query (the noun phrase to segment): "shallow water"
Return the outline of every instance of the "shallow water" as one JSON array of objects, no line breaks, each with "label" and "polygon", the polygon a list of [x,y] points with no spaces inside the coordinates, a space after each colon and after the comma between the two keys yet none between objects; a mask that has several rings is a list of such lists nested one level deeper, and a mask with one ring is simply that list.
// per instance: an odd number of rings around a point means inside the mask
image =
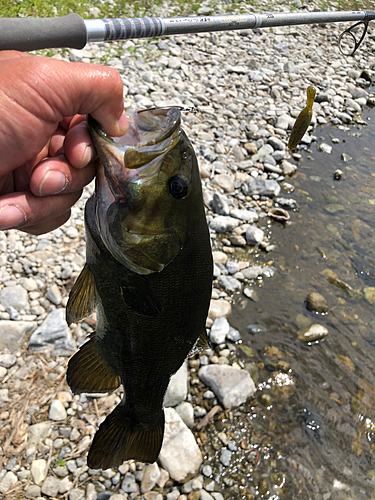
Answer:
[{"label": "shallow water", "polygon": [[[262,394],[270,395],[270,406],[259,405],[259,413],[252,417],[252,428],[263,433],[269,447],[261,454],[256,473],[267,478],[269,492],[261,495],[257,486],[257,496],[263,498],[314,499],[375,499],[375,305],[375,270],[375,110],[367,110],[362,117],[368,122],[368,127],[346,131],[328,126],[318,128],[314,134],[318,139],[302,155],[296,175],[291,181],[295,192],[285,195],[297,201],[299,210],[291,213],[291,222],[286,227],[276,222],[263,222],[277,247],[271,254],[261,254],[258,259],[264,263],[274,259],[273,266],[276,270],[274,277],[253,284],[260,299],[256,302],[248,301],[243,309],[236,306],[230,323],[241,331],[244,343],[253,349],[254,355],[243,359],[254,365],[254,372],[263,388],[257,398],[261,403],[267,401]],[[296,339],[298,332],[313,323],[320,323],[328,328],[329,334],[324,340],[306,346]],[[305,297],[312,291],[320,292],[328,301],[329,313],[323,316],[308,311],[304,304]],[[284,485],[281,489],[273,484],[272,472],[282,473]],[[323,141],[333,146],[331,155],[317,150]],[[338,168],[345,172],[345,179],[333,181],[333,173]],[[259,324],[260,333],[247,333],[248,324]],[[342,152],[353,158],[345,163],[341,157]],[[340,139],[338,144],[332,143],[331,137]]]}]

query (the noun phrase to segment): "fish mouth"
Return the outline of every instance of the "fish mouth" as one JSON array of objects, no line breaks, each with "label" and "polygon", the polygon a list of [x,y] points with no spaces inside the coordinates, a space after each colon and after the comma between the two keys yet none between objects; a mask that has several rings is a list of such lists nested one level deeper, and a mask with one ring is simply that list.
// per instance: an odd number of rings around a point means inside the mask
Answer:
[{"label": "fish mouth", "polygon": [[158,173],[165,155],[176,146],[180,138],[181,113],[179,108],[175,107],[167,108],[154,108],[143,110],[136,108],[130,108],[127,113],[129,121],[129,131],[121,137],[112,138],[105,133],[99,123],[89,115],[88,120],[89,131],[103,166],[106,179],[115,198],[122,198],[124,183],[152,181],[150,180]]},{"label": "fish mouth", "polygon": [[169,175],[169,169],[173,168],[173,161],[165,161],[166,155],[177,146],[181,138],[181,118],[180,109],[176,107],[144,109],[131,108],[127,113],[129,124],[129,130],[123,137],[112,138],[105,133],[99,123],[89,115],[88,121],[89,131],[100,160],[98,164],[96,180],[96,223],[104,245],[116,260],[131,270],[140,274],[147,274],[161,270],[165,266],[164,259],[170,261],[169,255],[176,255],[180,249],[182,244],[175,230],[164,226],[164,218],[156,217],[160,223],[155,225],[151,220],[161,207],[158,202],[143,219],[141,213],[154,191],[159,194],[158,188]]}]

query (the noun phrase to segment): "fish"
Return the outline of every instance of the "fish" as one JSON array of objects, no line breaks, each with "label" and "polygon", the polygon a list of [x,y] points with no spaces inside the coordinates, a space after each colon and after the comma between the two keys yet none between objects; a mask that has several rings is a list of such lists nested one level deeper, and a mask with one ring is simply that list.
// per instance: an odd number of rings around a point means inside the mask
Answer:
[{"label": "fish", "polygon": [[307,89],[307,100],[306,107],[302,110],[297,118],[292,130],[288,144],[288,148],[293,151],[297,146],[306,132],[311,121],[313,114],[312,109],[316,93],[315,87],[309,86]]},{"label": "fish", "polygon": [[105,393],[113,391],[122,384],[124,391],[123,399],[101,424],[95,435],[87,457],[88,466],[95,469],[115,467],[130,459],[150,463],[156,461],[162,445],[165,422],[163,400],[171,377],[182,365],[189,354],[208,347],[205,325],[212,291],[213,266],[209,232],[206,221],[198,163],[192,146],[181,126],[181,116],[179,107],[144,109],[131,108],[127,112],[130,125],[127,133],[121,138],[110,138],[92,117],[87,118],[89,129],[98,157],[95,192],[85,205],[86,262],[70,293],[66,312],[68,324],[79,321],[96,309],[97,319],[96,330],[68,362],[67,381],[73,393]]}]

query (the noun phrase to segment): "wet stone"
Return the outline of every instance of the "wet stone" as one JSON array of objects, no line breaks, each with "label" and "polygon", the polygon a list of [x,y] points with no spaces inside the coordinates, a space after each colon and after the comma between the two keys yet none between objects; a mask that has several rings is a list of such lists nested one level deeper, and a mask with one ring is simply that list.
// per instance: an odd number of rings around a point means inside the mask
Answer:
[{"label": "wet stone", "polygon": [[232,294],[236,292],[241,290],[241,283],[235,278],[231,276],[220,275],[218,278],[219,285],[224,288],[224,289],[227,293]]},{"label": "wet stone", "polygon": [[246,231],[245,235],[247,244],[251,246],[255,246],[259,244],[264,238],[264,231],[256,226],[250,226]]},{"label": "wet stone", "polygon": [[306,306],[308,310],[321,314],[326,314],[328,311],[328,305],[326,299],[320,294],[316,292],[312,292],[306,297],[305,302]]},{"label": "wet stone", "polygon": [[220,462],[225,466],[229,466],[230,464],[232,452],[226,448],[222,448],[220,455]]},{"label": "wet stone", "polygon": [[314,324],[302,331],[298,333],[298,338],[301,342],[306,343],[315,342],[322,339],[327,336],[329,332],[327,328],[320,324]]}]

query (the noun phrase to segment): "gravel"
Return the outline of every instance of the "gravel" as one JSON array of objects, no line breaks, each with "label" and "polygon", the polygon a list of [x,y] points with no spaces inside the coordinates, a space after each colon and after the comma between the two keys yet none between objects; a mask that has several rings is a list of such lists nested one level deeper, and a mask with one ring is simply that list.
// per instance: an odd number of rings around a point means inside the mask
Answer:
[{"label": "gravel", "polygon": [[[158,463],[150,465],[130,461],[113,470],[99,471],[87,469],[86,454],[96,427],[120,400],[120,392],[94,398],[83,394],[72,396],[66,385],[65,376],[68,359],[95,326],[95,313],[78,325],[67,326],[64,319],[68,293],[85,262],[83,209],[94,188],[93,184],[85,188],[83,195],[73,208],[71,219],[61,228],[42,236],[34,236],[11,230],[0,233],[0,442],[3,454],[0,464],[0,493],[15,491],[27,498],[67,498],[71,500],[128,500],[143,497],[147,500],[223,499],[237,497],[227,490],[237,483],[228,475],[221,475],[223,469],[243,460],[247,450],[240,438],[218,438],[219,430],[214,427],[237,408],[239,414],[258,389],[251,377],[254,367],[238,358],[235,351],[242,341],[242,333],[229,324],[233,300],[257,299],[256,289],[261,280],[271,278],[275,271],[271,263],[264,267],[258,253],[272,253],[274,247],[268,213],[274,206],[287,208],[292,222],[298,207],[289,194],[294,187],[287,177],[296,171],[299,152],[291,154],[286,147],[290,131],[306,100],[305,91],[309,84],[318,88],[313,120],[302,142],[301,148],[314,147],[330,155],[336,143],[327,144],[312,134],[318,124],[330,123],[343,129],[349,125],[362,125],[361,109],[375,101],[352,62],[342,57],[333,41],[343,30],[338,24],[263,30],[242,30],[225,33],[173,36],[160,40],[142,40],[117,43],[94,43],[81,50],[72,49],[67,56],[57,52],[55,57],[72,61],[103,62],[117,69],[123,78],[125,104],[136,104],[141,107],[171,105],[197,108],[198,114],[183,113],[183,126],[193,143],[199,161],[208,223],[211,235],[215,268],[212,297],[207,326],[213,350],[191,359],[173,379],[165,403],[176,408],[166,408],[166,436]],[[299,342],[306,343],[321,341],[329,332],[323,325],[315,324],[298,333]],[[357,68],[373,67],[375,58],[366,38],[357,55]],[[248,334],[260,335],[266,327],[254,323],[248,326]],[[154,14],[170,18],[171,12],[165,7]],[[217,4],[215,13],[225,13],[224,6]],[[274,5],[273,10],[287,11],[285,5]],[[372,301],[374,293],[368,288],[366,299]],[[310,3],[305,8],[312,11],[315,6]],[[206,455],[205,446],[210,446],[210,455]],[[242,345],[245,354],[252,350]],[[204,2],[201,8],[211,10]]]}]

